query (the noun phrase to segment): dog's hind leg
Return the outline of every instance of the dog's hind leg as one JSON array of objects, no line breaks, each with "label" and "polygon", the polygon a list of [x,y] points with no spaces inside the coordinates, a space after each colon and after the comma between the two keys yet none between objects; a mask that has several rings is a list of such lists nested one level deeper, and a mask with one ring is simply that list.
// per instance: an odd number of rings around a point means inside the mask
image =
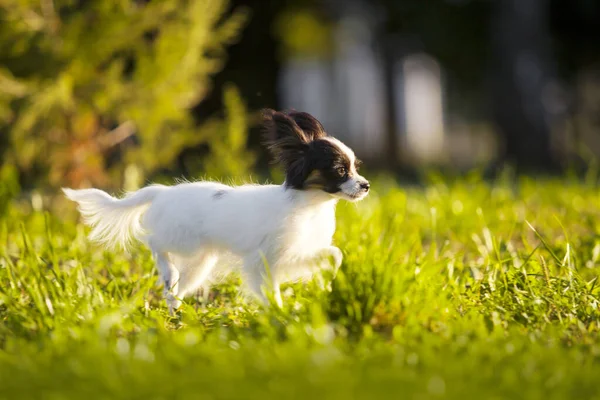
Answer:
[{"label": "dog's hind leg", "polygon": [[209,289],[205,286],[203,286],[206,282],[218,260],[218,256],[214,253],[207,251],[202,251],[192,257],[181,259],[177,266],[179,270],[180,277],[179,281],[178,294],[181,299],[185,296],[197,290],[202,286],[205,290]]},{"label": "dog's hind leg", "polygon": [[178,270],[171,261],[168,253],[160,252],[155,252],[153,253],[160,276],[164,286],[163,293],[169,309],[169,313],[172,314],[179,306],[181,302],[177,298],[180,275]]}]

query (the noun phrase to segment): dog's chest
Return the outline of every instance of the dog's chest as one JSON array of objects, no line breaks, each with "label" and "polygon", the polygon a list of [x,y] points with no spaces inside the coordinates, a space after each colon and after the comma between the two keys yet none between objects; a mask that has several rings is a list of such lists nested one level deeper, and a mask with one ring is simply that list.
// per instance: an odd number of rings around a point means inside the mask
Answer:
[{"label": "dog's chest", "polygon": [[288,247],[289,250],[302,253],[315,251],[331,245],[333,235],[335,231],[335,204],[325,204],[321,206],[300,211],[294,215],[292,222],[287,235]]}]

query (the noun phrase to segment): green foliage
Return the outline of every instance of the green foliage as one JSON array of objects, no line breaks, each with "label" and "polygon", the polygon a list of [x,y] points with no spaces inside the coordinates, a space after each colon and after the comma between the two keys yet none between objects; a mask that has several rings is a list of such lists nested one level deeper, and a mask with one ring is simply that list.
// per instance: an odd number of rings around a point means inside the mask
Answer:
[{"label": "green foliage", "polygon": [[[215,139],[196,127],[188,110],[205,96],[210,86],[210,76],[221,69],[225,56],[225,47],[235,41],[246,18],[244,10],[226,16],[227,0],[213,0],[97,1],[75,2],[66,0],[33,2],[20,0],[7,0],[0,7],[0,63],[0,121],[11,140],[5,161],[15,163],[30,178],[53,185],[68,184],[72,185],[119,186],[123,177],[116,172],[111,176],[107,168],[107,157],[116,155],[126,164],[135,165],[145,175],[160,167],[169,166],[182,149]],[[135,147],[126,140],[135,135]]]},{"label": "green foliage", "polygon": [[284,308],[263,310],[237,296],[235,279],[215,287],[208,303],[188,298],[177,318],[168,317],[150,254],[141,248],[130,255],[99,250],[85,239],[85,228],[67,221],[72,209],[55,218],[38,212],[25,216],[15,211],[0,223],[0,354],[0,398],[207,398],[222,399],[283,397],[288,398],[380,398],[400,395],[405,398],[600,398],[597,379],[600,374],[600,285],[596,284],[600,265],[598,193],[596,183],[579,183],[564,179],[547,181],[523,179],[514,184],[506,180],[487,185],[472,177],[453,182],[433,177],[425,187],[399,187],[382,179],[373,180],[373,194],[359,205],[340,203],[335,241],[345,254],[344,264],[330,289],[319,289],[318,281],[284,288]]},{"label": "green foliage", "polygon": [[211,143],[211,152],[203,164],[202,170],[209,176],[222,179],[226,177],[246,177],[254,164],[255,160],[255,156],[247,151],[248,123],[248,112],[239,92],[235,86],[231,85],[227,85],[224,89],[224,105],[226,113],[226,117],[223,123],[213,125],[216,132],[210,136],[216,138]]},{"label": "green foliage", "polygon": [[20,188],[18,180],[18,174],[15,167],[7,163],[6,165],[0,167],[0,218],[6,214],[12,201],[16,198],[20,191]]},{"label": "green foliage", "polygon": [[316,57],[327,57],[331,55],[333,51],[333,47],[332,38],[333,34],[331,24],[323,18],[309,5],[304,8],[292,7],[284,8],[284,11],[276,17],[274,25],[274,32],[281,41],[281,51],[283,57],[298,56],[311,58]]}]

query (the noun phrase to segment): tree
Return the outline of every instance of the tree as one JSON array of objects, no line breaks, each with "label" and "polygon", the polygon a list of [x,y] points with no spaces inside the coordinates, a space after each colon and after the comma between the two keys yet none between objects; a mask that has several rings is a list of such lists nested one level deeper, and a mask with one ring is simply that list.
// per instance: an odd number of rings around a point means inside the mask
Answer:
[{"label": "tree", "polygon": [[189,112],[208,92],[211,76],[222,68],[227,46],[235,42],[248,14],[242,8],[228,14],[226,0],[85,1],[46,0],[36,3],[23,0],[5,0],[0,10],[0,87],[0,131],[7,137],[2,162],[15,164],[28,182],[40,184],[82,186],[119,186],[124,178],[123,169],[111,166],[134,165],[145,175],[173,162],[182,149],[200,143],[223,140],[228,131],[216,129],[214,121],[208,129],[198,128]]},{"label": "tree", "polygon": [[505,148],[504,157],[507,161],[513,162],[521,169],[555,170],[558,164],[551,145],[551,114],[544,105],[545,91],[553,80],[548,43],[549,33],[548,0],[507,0],[496,3],[492,28],[492,45],[493,51],[491,96],[494,121],[503,134]]}]

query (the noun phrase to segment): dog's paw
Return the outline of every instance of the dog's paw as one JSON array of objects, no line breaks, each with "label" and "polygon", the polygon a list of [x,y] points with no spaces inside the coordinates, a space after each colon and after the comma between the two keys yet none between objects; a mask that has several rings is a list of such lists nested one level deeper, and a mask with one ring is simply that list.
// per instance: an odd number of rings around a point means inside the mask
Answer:
[{"label": "dog's paw", "polygon": [[169,292],[166,296],[166,301],[170,315],[173,316],[177,310],[178,310],[182,303],[182,302],[171,293]]},{"label": "dog's paw", "polygon": [[324,249],[320,252],[319,260],[319,269],[324,272],[327,279],[335,279],[338,271],[342,263],[343,255],[340,249],[334,246],[329,247]]},{"label": "dog's paw", "polygon": [[335,274],[341,265],[343,260],[343,255],[342,251],[338,248],[334,246],[332,246],[327,249],[329,257],[332,259],[332,264],[334,272]]}]

